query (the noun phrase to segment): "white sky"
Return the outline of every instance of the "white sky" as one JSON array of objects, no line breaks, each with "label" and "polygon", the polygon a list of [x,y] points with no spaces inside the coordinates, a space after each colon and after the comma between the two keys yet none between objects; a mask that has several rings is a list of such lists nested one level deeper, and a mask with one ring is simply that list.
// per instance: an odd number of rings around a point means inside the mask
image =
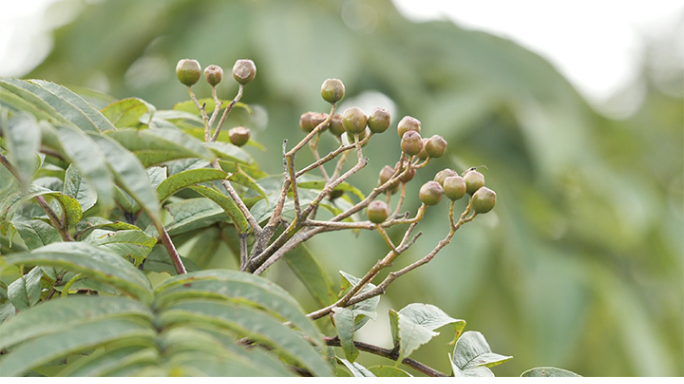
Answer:
[{"label": "white sky", "polygon": [[[633,83],[639,69],[643,36],[656,36],[670,30],[684,11],[684,0],[442,0],[393,0],[403,15],[414,20],[449,19],[466,28],[481,30],[511,39],[549,59],[591,103],[599,107],[611,96]],[[22,76],[42,61],[52,47],[51,29],[68,20],[75,14],[76,9],[61,9],[61,20],[47,24],[42,16],[46,8],[53,0],[0,0],[0,76]]]}]

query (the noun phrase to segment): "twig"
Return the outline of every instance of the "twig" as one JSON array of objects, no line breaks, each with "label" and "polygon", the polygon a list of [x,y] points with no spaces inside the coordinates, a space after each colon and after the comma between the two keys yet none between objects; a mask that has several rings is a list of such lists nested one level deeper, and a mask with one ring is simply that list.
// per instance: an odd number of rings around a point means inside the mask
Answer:
[{"label": "twig", "polygon": [[212,143],[216,141],[228,115],[229,115],[236,103],[242,98],[243,94],[243,89],[244,87],[242,83],[239,86],[238,92],[236,96],[226,108],[217,126],[211,139]]},{"label": "twig", "polygon": [[176,271],[177,275],[186,274],[187,272],[178,253],[165,228],[161,222],[158,218],[153,220],[153,224],[160,236],[160,238],[168,253]]}]

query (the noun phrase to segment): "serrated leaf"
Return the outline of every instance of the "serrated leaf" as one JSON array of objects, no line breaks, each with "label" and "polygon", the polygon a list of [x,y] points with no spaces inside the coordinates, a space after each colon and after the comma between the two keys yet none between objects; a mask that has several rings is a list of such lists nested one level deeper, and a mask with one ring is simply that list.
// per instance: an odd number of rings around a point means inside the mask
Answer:
[{"label": "serrated leaf", "polygon": [[224,179],[228,176],[225,172],[211,168],[199,168],[180,172],[169,177],[159,184],[159,185],[156,189],[157,196],[160,202],[162,202],[175,193],[184,188],[186,188],[195,184],[215,180],[220,180]]},{"label": "serrated leaf", "polygon": [[354,346],[353,337],[355,321],[355,314],[350,308],[333,308],[333,318],[335,326],[340,342],[342,348],[346,358],[348,361],[353,363],[359,355],[359,350]]},{"label": "serrated leaf", "polygon": [[203,143],[191,136],[186,134],[179,130],[169,129],[144,129],[140,130],[127,128],[107,132],[107,135],[118,142],[124,147],[136,155],[142,164],[146,167],[163,163],[168,161],[187,158],[200,158],[211,161],[215,157],[211,152],[203,146]]},{"label": "serrated leaf", "polygon": [[467,331],[461,336],[456,343],[453,354],[453,362],[455,366],[464,371],[480,367],[485,367],[490,368],[512,359],[512,356],[505,356],[493,353],[490,347],[481,333],[474,331]]},{"label": "serrated leaf", "polygon": [[55,243],[24,253],[13,254],[3,259],[7,265],[33,264],[57,267],[82,274],[87,277],[113,286],[138,298],[145,303],[150,303],[152,299],[152,289],[150,283],[141,271],[120,256],[107,250],[86,243],[74,242],[67,243]]},{"label": "serrated leaf", "polygon": [[38,159],[36,155],[39,151],[41,140],[41,132],[38,123],[33,116],[21,114],[9,120],[7,125],[3,129],[3,133],[6,147],[8,151],[8,158],[19,176],[19,180],[23,190],[26,191],[31,182],[33,176],[38,167]]},{"label": "serrated leaf", "polygon": [[43,271],[39,267],[35,267],[28,273],[20,277],[8,286],[8,296],[10,301],[18,311],[34,306],[40,300],[42,289],[40,281],[43,275]]},{"label": "serrated leaf", "polygon": [[376,377],[373,373],[358,363],[353,362],[349,362],[348,360],[337,357],[337,360],[341,362],[351,372],[354,377]]},{"label": "serrated leaf", "polygon": [[73,164],[67,168],[64,179],[64,185],[63,194],[75,198],[79,203],[83,212],[94,206],[97,200],[97,195],[95,191],[88,182]]},{"label": "serrated leaf", "polygon": [[390,366],[379,365],[373,366],[368,368],[368,370],[377,377],[414,377],[405,371],[396,367]]},{"label": "serrated leaf", "polygon": [[151,120],[156,110],[152,105],[139,98],[126,98],[110,104],[101,111],[104,116],[117,128],[122,128],[133,127],[138,124],[141,117],[147,113]]},{"label": "serrated leaf", "polygon": [[581,377],[581,376],[571,371],[553,367],[536,367],[538,368],[533,368],[526,371],[521,374],[521,377]]},{"label": "serrated leaf", "polygon": [[294,273],[305,286],[309,292],[320,306],[324,307],[333,303],[337,300],[332,280],[328,273],[321,266],[312,254],[306,244],[301,244],[293,250],[285,254],[284,259]]},{"label": "serrated leaf", "polygon": [[60,234],[54,227],[40,220],[29,220],[25,221],[12,221],[12,224],[17,231],[17,232],[24,242],[29,250],[35,249],[54,242],[58,242],[62,241]]}]

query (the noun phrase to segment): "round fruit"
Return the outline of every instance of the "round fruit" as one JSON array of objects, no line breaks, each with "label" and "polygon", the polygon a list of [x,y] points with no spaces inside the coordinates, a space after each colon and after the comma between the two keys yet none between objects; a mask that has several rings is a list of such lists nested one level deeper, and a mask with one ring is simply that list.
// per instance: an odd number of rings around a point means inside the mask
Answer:
[{"label": "round fruit", "polygon": [[466,185],[466,192],[471,195],[472,195],[480,188],[484,186],[485,180],[484,176],[480,173],[474,170],[470,170],[465,173],[463,177],[465,181]]},{"label": "round fruit", "polygon": [[400,138],[402,138],[404,134],[408,131],[414,131],[420,134],[421,130],[421,122],[418,120],[410,116],[406,116],[398,123],[397,130]]},{"label": "round fruit", "polygon": [[[359,137],[359,142],[360,142],[366,138],[369,134],[371,134],[370,130],[366,128],[358,135]],[[347,138],[350,144],[354,144],[355,140],[354,135],[348,132],[347,133]],[[362,147],[366,145],[368,143],[364,143],[363,145],[362,143]]]},{"label": "round fruit", "polygon": [[434,181],[438,182],[439,184],[443,186],[444,182],[447,177],[454,176],[458,176],[458,173],[452,170],[447,168],[437,173],[434,178]]},{"label": "round fruit", "polygon": [[366,127],[367,123],[367,117],[360,108],[356,107],[349,107],[343,114],[342,122],[346,131],[351,134],[363,132]]},{"label": "round fruit", "polygon": [[455,201],[461,199],[465,195],[466,191],[466,186],[465,181],[462,176],[455,175],[457,176],[451,176],[446,178],[442,184],[444,193],[448,198]]},{"label": "round fruit", "polygon": [[426,150],[427,155],[433,158],[438,158],[444,155],[446,151],[447,147],[447,143],[445,139],[438,135],[433,135],[428,141],[425,147],[425,152]]},{"label": "round fruit", "polygon": [[244,145],[249,141],[250,137],[250,130],[244,127],[236,127],[229,130],[229,138],[232,144],[240,147]]},{"label": "round fruit", "polygon": [[333,104],[339,101],[344,97],[345,93],[345,89],[344,85],[341,80],[337,79],[328,79],[323,82],[321,89],[321,95],[324,100],[332,104]]},{"label": "round fruit", "polygon": [[299,124],[302,131],[307,132],[307,133],[312,131],[314,127],[312,124],[312,116],[315,114],[312,112],[308,112],[301,115],[300,118]]},{"label": "round fruit", "polygon": [[430,139],[424,138],[422,140],[423,144],[423,148],[422,148],[421,152],[416,155],[420,160],[426,160],[428,156],[427,152],[426,151],[426,147],[429,140]]},{"label": "round fruit", "polygon": [[223,75],[223,71],[221,67],[214,65],[210,65],[204,69],[204,75],[205,79],[213,88],[222,81]]},{"label": "round fruit", "polygon": [[401,148],[403,152],[410,156],[418,155],[423,148],[423,143],[420,134],[414,131],[407,131],[403,136],[401,142]]},{"label": "round fruit", "polygon": [[390,113],[386,110],[381,108],[375,108],[371,114],[369,115],[367,124],[372,133],[383,133],[389,128],[391,119]]},{"label": "round fruit", "polygon": [[331,201],[340,197],[344,194],[344,191],[342,190],[332,190],[329,195],[329,200],[331,200]]},{"label": "round fruit", "polygon": [[176,69],[176,74],[179,81],[183,84],[189,87],[197,83],[201,76],[201,68],[199,62],[195,60],[183,59],[178,62]]},{"label": "round fruit", "polygon": [[[328,118],[328,114],[326,113],[313,113],[311,117],[311,122],[312,130],[322,123]],[[328,126],[324,126],[321,130],[322,131],[326,130]]]},{"label": "round fruit", "polygon": [[496,193],[490,189],[485,187],[481,187],[476,191],[472,197],[472,206],[475,212],[479,214],[486,213],[492,210],[496,202]]},{"label": "round fruit", "polygon": [[385,202],[377,200],[370,202],[367,208],[367,215],[370,221],[376,224],[382,223],[388,218],[389,214],[389,208]]},{"label": "round fruit", "polygon": [[330,127],[330,132],[336,136],[341,136],[345,131],[344,124],[343,126],[342,119],[342,115],[338,114],[335,114],[332,119],[331,122],[329,129]]},{"label": "round fruit", "polygon": [[247,84],[253,81],[256,75],[256,67],[253,61],[247,59],[237,60],[233,68],[233,76],[235,80],[239,83],[243,85]]},{"label": "round fruit", "polygon": [[420,188],[419,195],[421,202],[429,206],[438,204],[442,198],[443,190],[442,186],[438,183],[434,181],[429,181]]},{"label": "round fruit", "polygon": [[[414,177],[416,173],[416,169],[415,168],[411,168],[408,172],[404,173],[405,169],[399,174],[403,174],[403,175],[399,177],[399,180],[404,183],[407,183],[411,181]],[[395,169],[399,167],[399,163],[398,161],[395,165]]]}]

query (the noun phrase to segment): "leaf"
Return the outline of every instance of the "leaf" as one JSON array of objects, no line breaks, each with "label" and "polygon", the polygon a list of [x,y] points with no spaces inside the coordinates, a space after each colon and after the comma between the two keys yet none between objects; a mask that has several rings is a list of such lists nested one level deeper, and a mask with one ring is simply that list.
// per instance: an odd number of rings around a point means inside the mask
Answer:
[{"label": "leaf", "polygon": [[140,119],[145,113],[149,113],[150,119],[152,118],[156,109],[155,107],[141,99],[137,98],[126,98],[110,104],[101,111],[102,113],[115,127],[120,128],[133,127],[137,125]]},{"label": "leaf", "polygon": [[[380,296],[376,296],[355,304],[349,308],[355,313],[355,331],[364,326],[370,318],[375,318],[377,306],[380,300]],[[339,271],[342,277],[340,293],[339,297],[342,297],[353,286],[357,285],[362,280],[343,271]],[[361,294],[377,287],[369,282],[360,292]]]},{"label": "leaf", "polygon": [[191,231],[192,230],[209,226],[217,222],[226,221],[229,219],[224,210],[210,199],[204,198],[192,198],[176,203],[166,205],[165,208],[173,218],[173,222],[167,227],[167,231],[171,236]]},{"label": "leaf", "polygon": [[209,161],[213,160],[215,156],[207,149],[203,145],[203,143],[191,136],[186,134],[179,130],[169,129],[144,129],[140,130],[129,128],[107,132],[107,135],[118,142],[124,147],[135,154],[143,165],[147,167],[160,164],[168,161],[187,158],[201,158]]},{"label": "leaf", "polygon": [[59,333],[51,334],[29,341],[18,346],[0,360],[0,372],[5,376],[17,376],[29,370],[68,354],[89,349],[115,340],[134,339],[142,339],[153,340],[157,332],[149,325],[144,325],[139,322],[121,319],[107,319],[83,324],[75,328],[66,329]]},{"label": "leaf", "polygon": [[552,367],[536,367],[538,368],[533,368],[526,371],[521,374],[521,377],[582,377],[574,372],[558,368]]},{"label": "leaf", "polygon": [[0,304],[0,324],[1,324],[10,319],[16,314],[16,308],[9,302],[7,302],[3,304]]},{"label": "leaf", "polygon": [[353,336],[356,314],[351,309],[338,307],[333,309],[333,318],[342,349],[348,361],[353,363],[359,355],[359,351],[355,346],[353,340]]},{"label": "leaf", "polygon": [[40,281],[43,275],[43,271],[39,267],[35,267],[27,274],[20,277],[8,286],[8,295],[10,301],[16,309],[20,311],[33,306],[40,300],[42,289]]},{"label": "leaf", "polygon": [[80,377],[100,377],[107,376],[116,371],[142,363],[155,364],[159,362],[161,358],[157,349],[138,345],[117,345],[112,348],[107,346],[106,351],[94,353],[87,357],[82,358],[75,362],[70,364],[58,374],[59,376]]},{"label": "leaf", "polygon": [[[173,276],[178,275],[174,265],[171,260],[169,255],[163,245],[155,245],[145,259],[143,265],[143,271],[161,272],[165,272]],[[202,269],[192,260],[182,256],[180,256],[187,272],[191,272],[198,271]]]},{"label": "leaf", "polygon": [[[63,123],[68,123],[65,119],[58,114],[55,110],[38,98],[39,103],[36,104],[10,91],[12,88],[7,84],[0,81],[0,105],[12,110],[19,112],[27,112],[34,116],[35,118],[40,120],[57,121]],[[42,107],[48,108],[45,111]]]},{"label": "leaf", "polygon": [[461,336],[456,343],[453,354],[453,365],[462,371],[466,372],[469,370],[481,367],[490,368],[512,359],[512,356],[505,356],[493,353],[481,332],[471,331],[467,331]]},{"label": "leaf", "polygon": [[89,243],[108,250],[117,254],[123,257],[130,257],[134,259],[136,267],[142,262],[152,250],[152,248],[157,242],[156,238],[147,234],[137,228],[136,230],[122,230],[114,232],[105,232],[94,236],[95,233],[84,240]]},{"label": "leaf", "polygon": [[91,230],[96,229],[105,228],[115,230],[140,230],[140,228],[134,225],[120,221],[113,222],[98,216],[93,216],[82,219],[75,227],[74,237],[81,237]]},{"label": "leaf", "polygon": [[19,180],[23,190],[26,191],[31,182],[32,178],[38,167],[38,159],[36,155],[39,151],[41,140],[41,133],[39,125],[33,116],[21,114],[9,120],[7,126],[2,128],[8,153],[8,159],[18,174]]},{"label": "leaf", "polygon": [[254,191],[258,194],[264,199],[268,200],[268,197],[264,191],[258,183],[245,173],[241,171],[236,172],[238,173],[234,173],[228,177],[230,181],[244,186]]},{"label": "leaf", "polygon": [[240,210],[235,202],[229,197],[221,193],[215,189],[199,185],[190,187],[192,190],[208,198],[220,206],[236,225],[241,233],[248,233],[251,229],[247,220]]},{"label": "leaf", "polygon": [[158,166],[152,166],[154,167],[147,168],[148,178],[150,181],[151,186],[155,189],[167,178],[167,168]]},{"label": "leaf", "polygon": [[[333,190],[337,190],[341,191],[350,192],[361,200],[365,199],[364,194],[357,188],[348,183],[344,182],[336,186]],[[298,187],[302,188],[311,189],[321,190],[325,188],[325,180],[311,180],[309,181],[302,181],[297,183]]]},{"label": "leaf", "polygon": [[109,251],[89,244],[77,242],[55,243],[28,252],[14,254],[4,258],[6,265],[33,264],[58,267],[82,274],[87,277],[113,286],[138,298],[145,303],[150,303],[152,299],[151,286],[144,274],[122,257]]},{"label": "leaf", "polygon": [[25,221],[12,221],[12,224],[26,245],[29,250],[35,249],[54,242],[58,242],[62,241],[60,234],[55,228],[41,220],[29,220]]},{"label": "leaf", "polygon": [[159,185],[156,189],[157,196],[160,202],[162,202],[175,193],[182,189],[193,185],[199,183],[215,180],[219,180],[224,179],[228,176],[225,172],[211,168],[199,168],[180,172],[169,177],[159,184]]},{"label": "leaf", "polygon": [[95,191],[83,177],[73,164],[67,168],[64,179],[64,185],[63,194],[75,198],[79,203],[83,212],[94,206],[97,200],[97,195]]},{"label": "leaf", "polygon": [[204,142],[203,145],[212,151],[219,159],[228,160],[236,163],[248,165],[252,163],[252,159],[245,151],[238,147],[234,145],[229,143],[213,142],[208,143]]},{"label": "leaf", "polygon": [[358,363],[353,362],[353,363],[341,358],[337,357],[337,360],[341,362],[351,372],[354,377],[376,377],[373,373]]},{"label": "leaf", "polygon": [[299,279],[305,286],[309,292],[320,306],[324,307],[334,303],[337,299],[334,289],[332,279],[326,271],[325,271],[314,257],[306,244],[301,244],[293,250],[285,254],[284,259],[287,264]]},{"label": "leaf", "polygon": [[56,199],[59,203],[62,210],[66,212],[67,225],[73,225],[81,219],[82,214],[80,205],[76,199],[48,189],[35,185],[31,185],[26,194],[22,196],[21,192],[17,191],[10,195],[0,202],[0,220],[2,232],[6,233],[10,221],[16,212],[21,206],[23,201],[39,196],[50,196]]},{"label": "leaf", "polygon": [[407,372],[401,369],[391,366],[378,365],[374,366],[368,368],[368,370],[377,377],[414,377]]}]

